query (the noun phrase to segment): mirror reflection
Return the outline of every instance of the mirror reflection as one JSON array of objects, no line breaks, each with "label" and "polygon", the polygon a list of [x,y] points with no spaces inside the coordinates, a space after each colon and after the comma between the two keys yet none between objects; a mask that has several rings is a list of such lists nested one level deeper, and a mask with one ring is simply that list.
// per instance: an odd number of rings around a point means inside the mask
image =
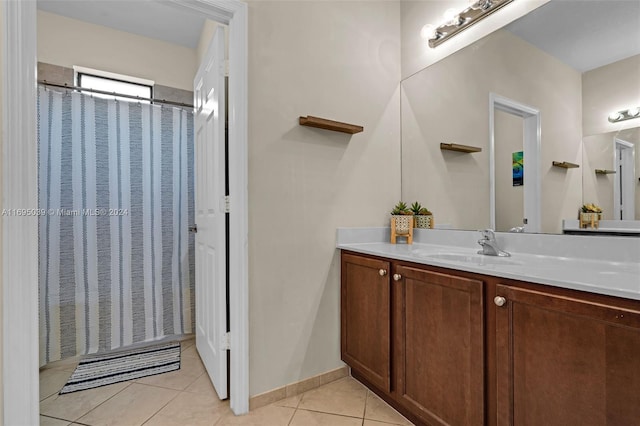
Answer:
[{"label": "mirror reflection", "polygon": [[615,132],[610,132],[584,137],[583,167],[584,177],[583,186],[584,198],[600,206],[603,210],[603,220],[635,220],[640,221],[640,182],[637,176],[640,169],[640,126]]},{"label": "mirror reflection", "polygon": [[[601,204],[604,219],[631,218],[640,221],[638,165],[623,167],[623,173],[595,174],[595,169],[614,170],[614,139],[623,140],[618,146],[636,146],[639,118],[611,124],[607,119],[611,112],[640,105],[640,1],[565,1],[553,0],[518,20],[404,80],[402,86],[402,199],[419,199],[434,212],[436,223],[444,227],[475,230],[490,227],[503,231],[562,233],[563,219],[577,219],[578,210],[583,203]],[[529,140],[524,115],[505,108],[494,109],[489,101],[492,95],[539,112],[541,126],[539,148]],[[439,149],[442,142],[482,148],[481,152],[465,153]],[[613,199],[623,200],[625,208],[621,214]],[[632,209],[627,201],[633,192],[635,198]],[[565,167],[553,166],[553,162],[577,165]],[[635,161],[640,160],[640,153],[635,153]],[[594,140],[608,139],[608,144]],[[619,148],[623,156],[630,153]],[[518,166],[523,176],[517,177]]]}]

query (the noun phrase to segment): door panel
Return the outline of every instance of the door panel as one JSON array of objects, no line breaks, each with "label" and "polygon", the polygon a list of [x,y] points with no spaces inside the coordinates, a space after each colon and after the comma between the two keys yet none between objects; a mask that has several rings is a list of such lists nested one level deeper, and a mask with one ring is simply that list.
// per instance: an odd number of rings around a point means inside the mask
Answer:
[{"label": "door panel", "polygon": [[390,282],[389,274],[390,266],[389,262],[358,256],[343,254],[342,259],[341,322],[342,326],[341,333],[342,359],[372,384],[386,391],[390,391],[390,311],[391,307]]},{"label": "door panel", "polygon": [[225,148],[224,33],[222,28],[218,28],[194,81],[195,129],[196,134],[195,201],[197,230],[196,237],[196,347],[220,400],[228,397],[227,380],[227,353],[224,347],[224,340],[227,328],[227,310],[224,194],[225,196]]},{"label": "door panel", "polygon": [[402,402],[429,424],[438,425],[482,425],[484,421],[484,356],[483,313],[483,281],[475,280],[398,265],[394,271],[402,277],[394,283],[394,293],[399,300],[393,305],[402,308],[396,310],[394,333],[402,336],[403,345],[396,348],[397,384],[398,395]]},{"label": "door panel", "polygon": [[497,295],[506,298],[506,304],[497,308],[496,317],[497,393],[498,425],[539,425],[556,426],[573,425],[590,426],[639,424],[640,415],[640,312],[555,295],[544,292],[497,285]]}]

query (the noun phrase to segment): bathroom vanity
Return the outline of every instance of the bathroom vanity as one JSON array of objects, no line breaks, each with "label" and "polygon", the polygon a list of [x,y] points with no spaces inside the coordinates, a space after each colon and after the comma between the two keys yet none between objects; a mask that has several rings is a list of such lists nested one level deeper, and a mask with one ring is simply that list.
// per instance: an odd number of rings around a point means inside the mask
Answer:
[{"label": "bathroom vanity", "polygon": [[507,258],[477,255],[475,248],[427,243],[395,246],[380,242],[340,242],[341,255],[341,358],[353,369],[351,373],[417,425],[637,425],[640,414],[640,262],[613,262],[519,253]]}]

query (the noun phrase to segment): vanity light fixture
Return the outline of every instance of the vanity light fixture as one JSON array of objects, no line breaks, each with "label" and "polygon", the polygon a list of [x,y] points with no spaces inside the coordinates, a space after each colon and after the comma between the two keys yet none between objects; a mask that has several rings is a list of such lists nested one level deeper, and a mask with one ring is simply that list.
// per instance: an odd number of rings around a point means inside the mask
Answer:
[{"label": "vanity light fixture", "polygon": [[609,122],[614,123],[627,120],[636,118],[640,118],[640,107],[636,107],[625,110],[612,113],[609,115],[608,120]]},{"label": "vanity light fixture", "polygon": [[458,14],[449,9],[445,12],[445,23],[434,29],[432,25],[425,25],[421,31],[421,37],[428,39],[428,43],[431,48],[434,48],[455,35],[471,26],[490,14],[494,12],[514,0],[478,0]]}]

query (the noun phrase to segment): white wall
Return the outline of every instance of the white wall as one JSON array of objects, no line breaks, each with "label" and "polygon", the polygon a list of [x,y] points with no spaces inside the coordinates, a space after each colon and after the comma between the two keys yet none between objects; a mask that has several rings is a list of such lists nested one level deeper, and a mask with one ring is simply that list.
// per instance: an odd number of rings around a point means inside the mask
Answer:
[{"label": "white wall", "polygon": [[[340,291],[339,258],[335,246],[336,227],[344,226],[383,226],[388,224],[389,212],[400,196],[400,128],[399,105],[400,55],[400,7],[398,2],[320,2],[256,1],[249,4],[249,220],[250,338],[250,394],[255,395],[341,366],[340,355]],[[312,115],[362,125],[365,132],[352,135],[299,126],[298,117],[302,115]]]},{"label": "white wall", "polygon": [[195,50],[169,43],[69,18],[39,10],[37,15],[38,23],[38,61],[66,67],[76,65],[154,80],[156,84],[187,90],[193,90],[193,79],[197,70],[197,55]]},{"label": "white wall", "polygon": [[626,59],[583,73],[583,134],[587,136],[640,126],[640,119],[634,119],[618,123],[610,123],[607,118],[612,113],[632,107],[640,107],[640,55],[636,55]]},{"label": "white wall", "polygon": [[[436,223],[448,223],[459,229],[480,229],[489,225],[489,131],[488,107],[490,91],[541,110],[542,132],[541,166],[542,189],[542,232],[560,233],[562,218],[573,217],[582,200],[581,175],[579,169],[560,169],[551,166],[552,161],[581,162],[581,74],[505,30],[500,30],[403,81],[402,102],[402,197],[407,200],[419,199],[433,211]],[[462,154],[439,150],[441,142],[478,146],[484,150],[480,153]]]},{"label": "white wall", "polygon": [[458,12],[463,10],[476,0],[415,0],[401,2],[402,67],[402,78],[404,79],[487,35],[542,5],[550,0],[519,0],[507,5],[439,46],[435,48],[430,48],[425,40],[421,38],[420,32],[425,23],[437,26],[443,23],[443,14],[447,9],[451,8]]},{"label": "white wall", "polygon": [[[3,302],[2,298],[3,294],[3,284],[2,279],[3,275],[2,262],[3,257],[2,250],[4,244],[0,244],[0,419],[3,419],[4,383],[2,374],[3,370],[3,324],[2,320],[3,316]],[[4,30],[5,26],[4,19],[4,6],[0,4],[0,26],[3,30],[0,33],[0,140],[4,140],[3,115],[3,96],[4,92],[3,88],[5,67],[3,55],[4,56],[3,48],[4,44]],[[0,200],[3,199],[2,192],[3,194],[2,167],[3,163],[2,152],[0,152]],[[3,227],[2,219],[0,216],[0,241],[4,241],[2,233]],[[4,208],[1,204],[0,208]]]}]

